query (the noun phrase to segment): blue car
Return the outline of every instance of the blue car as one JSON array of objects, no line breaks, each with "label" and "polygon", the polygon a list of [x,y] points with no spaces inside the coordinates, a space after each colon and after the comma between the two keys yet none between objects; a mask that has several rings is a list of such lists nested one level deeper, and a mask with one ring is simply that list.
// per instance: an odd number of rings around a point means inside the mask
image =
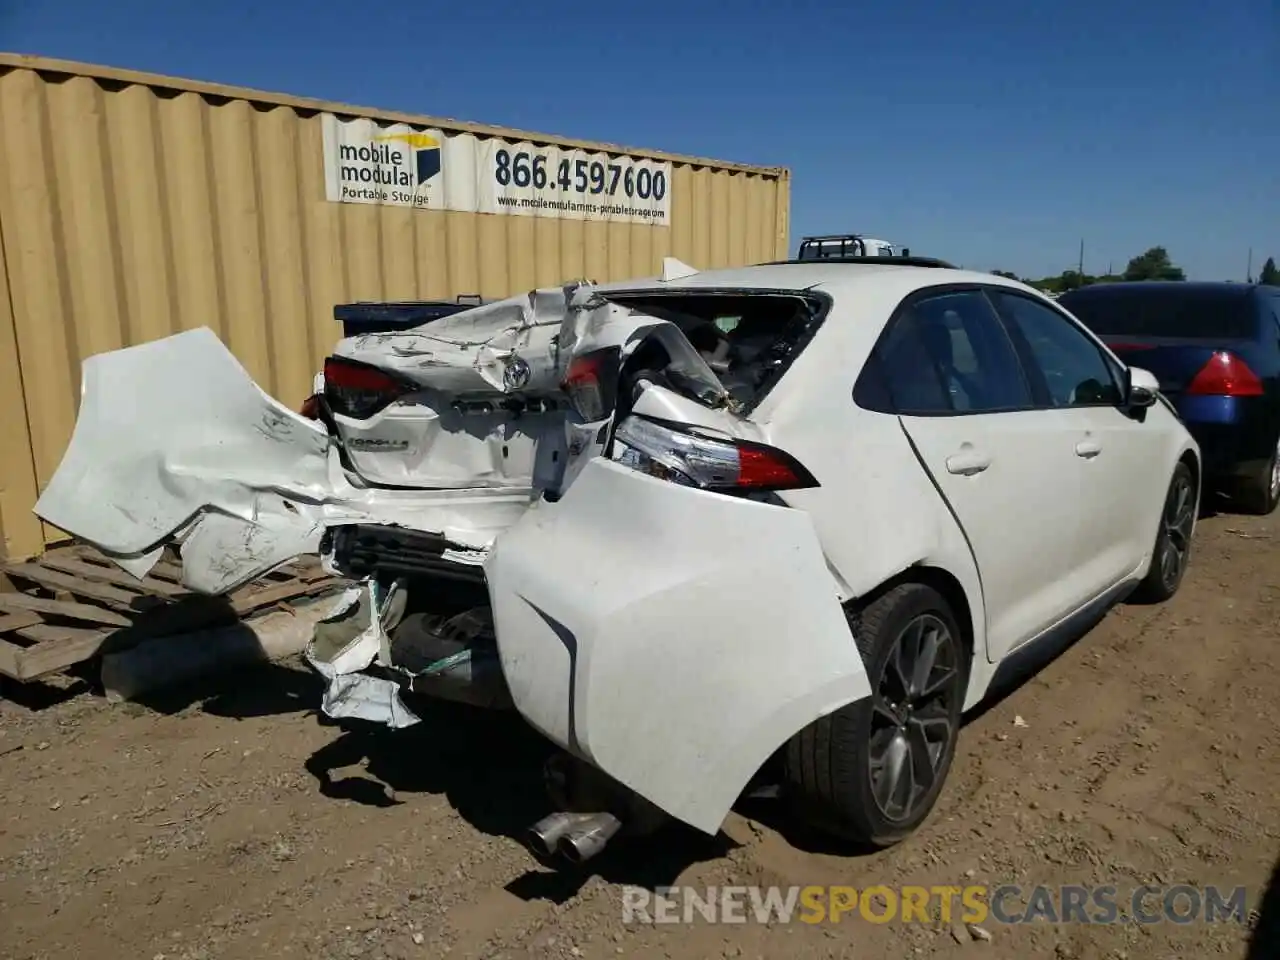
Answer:
[{"label": "blue car", "polygon": [[1224,282],[1125,282],[1090,286],[1066,293],[1057,301],[1105,341],[1125,363],[1151,371],[1203,450],[1206,485],[1232,497],[1240,507],[1252,513],[1270,514],[1280,501],[1280,287]]}]

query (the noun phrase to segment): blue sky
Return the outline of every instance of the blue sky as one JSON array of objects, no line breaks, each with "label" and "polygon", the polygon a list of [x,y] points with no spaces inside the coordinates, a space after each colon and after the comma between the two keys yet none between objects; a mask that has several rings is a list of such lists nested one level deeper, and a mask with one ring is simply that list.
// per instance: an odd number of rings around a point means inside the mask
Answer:
[{"label": "blue sky", "polygon": [[915,251],[981,269],[1005,268],[1036,277],[1074,265],[1083,238],[1087,271],[1121,270],[1129,257],[1162,243],[1193,278],[1243,278],[1250,246],[1256,271],[1267,254],[1280,259],[1280,0],[1116,0],[856,3],[775,0],[597,3],[496,0],[465,3],[142,0],[57,0],[41,3],[0,0],[0,49],[64,58],[743,162],[789,166],[792,171],[792,251],[803,234],[854,230],[905,244]]}]

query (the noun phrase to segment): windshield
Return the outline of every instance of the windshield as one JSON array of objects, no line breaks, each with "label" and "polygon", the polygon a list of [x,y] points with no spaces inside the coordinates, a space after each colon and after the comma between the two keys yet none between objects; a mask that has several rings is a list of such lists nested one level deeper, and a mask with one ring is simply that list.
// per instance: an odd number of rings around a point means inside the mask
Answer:
[{"label": "windshield", "polygon": [[1252,313],[1247,288],[1174,286],[1166,287],[1142,287],[1119,283],[1102,287],[1090,287],[1066,293],[1058,301],[1099,337],[1156,337],[1215,340],[1251,338],[1254,334]]}]

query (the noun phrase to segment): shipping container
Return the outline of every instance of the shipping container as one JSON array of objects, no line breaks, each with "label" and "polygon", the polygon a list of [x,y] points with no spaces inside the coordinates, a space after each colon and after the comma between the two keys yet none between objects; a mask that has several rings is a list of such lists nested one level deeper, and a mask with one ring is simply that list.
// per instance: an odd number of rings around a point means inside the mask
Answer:
[{"label": "shipping container", "polygon": [[84,357],[203,325],[215,330],[263,387],[284,402],[297,406],[340,331],[333,306],[363,300],[446,300],[469,294],[489,299],[581,278],[604,281],[654,275],[667,255],[703,270],[783,258],[788,250],[789,172],[280,95],[68,62],[0,53],[0,511],[5,556],[31,556],[62,535],[34,519],[30,509],[61,458],[74,424]]}]

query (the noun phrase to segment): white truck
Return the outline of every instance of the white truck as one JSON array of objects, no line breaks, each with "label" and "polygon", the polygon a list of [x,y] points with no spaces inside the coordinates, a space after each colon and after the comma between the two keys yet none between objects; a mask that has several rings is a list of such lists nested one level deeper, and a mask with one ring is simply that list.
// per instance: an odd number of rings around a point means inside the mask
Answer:
[{"label": "white truck", "polygon": [[895,245],[886,241],[855,234],[818,236],[802,238],[797,259],[808,260],[857,257],[856,258],[910,256],[910,249],[903,248],[900,253]]}]

